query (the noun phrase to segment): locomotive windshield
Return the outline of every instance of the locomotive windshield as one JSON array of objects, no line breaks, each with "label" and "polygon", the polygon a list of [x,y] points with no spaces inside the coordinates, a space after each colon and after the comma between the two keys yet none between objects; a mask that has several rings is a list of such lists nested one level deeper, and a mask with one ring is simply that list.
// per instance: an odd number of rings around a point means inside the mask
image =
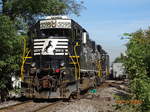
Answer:
[{"label": "locomotive windshield", "polygon": [[40,32],[40,37],[44,38],[53,37],[53,38],[58,37],[70,37],[71,35],[71,30],[69,29],[41,29]]}]

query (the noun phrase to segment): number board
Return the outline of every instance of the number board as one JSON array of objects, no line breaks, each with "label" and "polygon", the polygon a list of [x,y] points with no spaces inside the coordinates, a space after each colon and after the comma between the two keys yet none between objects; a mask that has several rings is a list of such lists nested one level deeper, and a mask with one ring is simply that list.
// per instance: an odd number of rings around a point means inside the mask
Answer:
[{"label": "number board", "polygon": [[71,27],[71,20],[43,20],[41,21],[40,22],[40,29],[44,29],[55,28],[63,28],[70,29]]}]

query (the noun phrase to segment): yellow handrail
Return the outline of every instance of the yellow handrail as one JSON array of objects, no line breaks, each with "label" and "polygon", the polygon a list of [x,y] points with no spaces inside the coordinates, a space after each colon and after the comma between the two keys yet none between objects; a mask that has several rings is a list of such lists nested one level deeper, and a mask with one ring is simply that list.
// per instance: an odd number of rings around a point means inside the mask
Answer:
[{"label": "yellow handrail", "polygon": [[[75,53],[75,56],[77,61],[77,65],[78,65],[78,74],[79,74],[78,78],[76,75],[77,79],[80,79],[80,64],[79,64],[79,61],[78,58],[77,58],[78,56],[77,55],[76,47],[80,46],[77,41],[76,45],[74,46],[74,53]],[[77,75],[77,74],[76,74]]]},{"label": "yellow handrail", "polygon": [[[24,40],[24,49],[23,49],[22,65],[21,65],[21,79],[23,81],[24,80],[24,64],[25,64],[27,58],[30,52],[30,51],[27,52],[27,54],[26,54],[26,50],[28,49],[26,48],[26,39],[25,38],[22,39]],[[26,56],[25,56],[26,55]],[[31,57],[30,58],[31,58]]]},{"label": "yellow handrail", "polygon": [[[71,56],[70,52],[69,54],[69,58],[70,57],[75,67],[75,78],[76,80],[80,79],[80,66],[78,58],[81,56],[77,56],[76,47],[80,45],[77,43],[76,44],[74,47],[74,52],[75,56]],[[76,59],[77,62],[75,62],[73,58],[77,58]],[[79,77],[78,74],[77,73],[79,73]],[[77,67],[78,64],[78,69]]]},{"label": "yellow handrail", "polygon": [[76,63],[70,53],[68,54],[71,56],[69,56],[71,59],[75,67],[75,78],[77,81],[77,68]]},{"label": "yellow handrail", "polygon": [[[21,69],[21,79],[23,82],[24,78],[24,65],[27,59],[28,58],[23,58]],[[29,55],[30,51],[29,50],[26,56],[27,57]]]},{"label": "yellow handrail", "polygon": [[98,60],[97,62],[98,72],[98,76],[101,77],[102,76],[102,72],[101,61]]}]

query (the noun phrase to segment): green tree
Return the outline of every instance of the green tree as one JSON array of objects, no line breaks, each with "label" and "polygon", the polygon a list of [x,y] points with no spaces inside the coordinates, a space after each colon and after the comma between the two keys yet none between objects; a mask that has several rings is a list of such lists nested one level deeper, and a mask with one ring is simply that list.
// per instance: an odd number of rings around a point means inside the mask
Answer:
[{"label": "green tree", "polygon": [[134,33],[128,35],[128,36],[130,39],[128,43],[127,44],[127,49],[126,53],[127,55],[125,59],[124,57],[124,64],[127,72],[129,76],[130,82],[130,87],[132,94],[133,92],[132,98],[135,99],[141,100],[143,102],[140,106],[140,111],[147,112],[145,111],[150,111],[149,108],[150,110],[150,29],[146,30],[140,30]]},{"label": "green tree", "polygon": [[19,65],[18,65],[20,58],[20,47],[21,47],[19,43],[19,38],[15,35],[17,34],[16,29],[12,21],[11,21],[9,17],[5,16],[0,16],[0,46],[1,44],[0,49],[0,67],[0,92],[3,101],[4,94],[3,96],[3,94],[10,89],[11,89],[11,76],[16,73],[19,69]]},{"label": "green tree", "polygon": [[44,15],[53,15],[68,14],[72,13],[78,15],[79,15],[80,9],[84,8],[83,7],[82,4],[84,3],[82,2],[78,2],[75,0],[3,0],[3,13],[7,15],[13,19],[15,19],[17,17],[22,17],[29,20],[32,19],[30,20],[34,19],[35,16]]},{"label": "green tree", "polygon": [[125,57],[121,52],[120,56],[116,57],[114,61],[112,62],[115,63],[123,63]]}]

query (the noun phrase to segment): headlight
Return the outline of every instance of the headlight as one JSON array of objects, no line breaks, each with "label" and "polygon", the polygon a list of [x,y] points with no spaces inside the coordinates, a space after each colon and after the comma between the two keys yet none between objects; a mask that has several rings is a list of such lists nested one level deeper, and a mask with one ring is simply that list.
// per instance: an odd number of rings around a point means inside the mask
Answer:
[{"label": "headlight", "polygon": [[61,67],[64,67],[65,63],[63,60],[60,64]]},{"label": "headlight", "polygon": [[36,63],[34,61],[31,65],[31,67],[35,67],[36,65]]}]

